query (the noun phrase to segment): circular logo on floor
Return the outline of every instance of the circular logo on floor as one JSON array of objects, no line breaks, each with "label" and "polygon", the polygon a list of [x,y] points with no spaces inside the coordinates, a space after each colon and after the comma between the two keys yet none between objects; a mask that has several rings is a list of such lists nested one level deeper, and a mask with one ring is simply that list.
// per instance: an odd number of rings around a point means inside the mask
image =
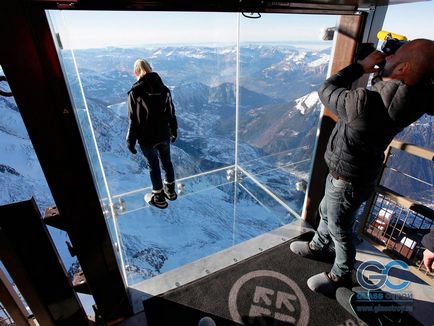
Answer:
[{"label": "circular logo on floor", "polygon": [[236,322],[247,325],[252,324],[268,324],[267,321],[279,321],[300,326],[308,325],[309,317],[309,305],[303,293],[297,284],[293,280],[282,274],[274,271],[266,270],[257,270],[246,274],[239,278],[233,285],[230,292],[228,301],[229,309],[232,319]]}]

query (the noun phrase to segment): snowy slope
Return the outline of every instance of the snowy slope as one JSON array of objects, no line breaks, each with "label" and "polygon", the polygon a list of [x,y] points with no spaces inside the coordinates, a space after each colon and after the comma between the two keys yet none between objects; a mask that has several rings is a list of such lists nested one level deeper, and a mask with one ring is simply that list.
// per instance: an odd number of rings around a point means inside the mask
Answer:
[{"label": "snowy slope", "polygon": [[[152,65],[172,91],[179,123],[179,139],[170,147],[177,177],[181,178],[235,164],[235,47],[216,48],[183,46],[142,49],[126,49],[112,48],[75,51],[90,120],[81,103],[78,114],[92,166],[101,194],[106,194],[102,180],[104,171],[111,195],[119,195],[126,201],[127,211],[118,217],[129,280],[134,282],[148,278],[269,230],[289,221],[288,216],[280,210],[274,201],[243,176],[241,183],[249,192],[238,186],[235,204],[233,184],[227,184],[225,172],[185,181],[186,194],[163,211],[148,208],[143,202],[143,191],[128,196],[123,193],[151,186],[149,176],[142,154],[133,155],[126,149],[127,115],[127,92],[134,80],[131,71],[135,58],[142,57],[150,59]],[[304,193],[295,191],[294,184],[301,179],[307,179],[321,105],[316,92],[325,76],[330,50],[318,51],[286,46],[243,45],[240,54],[240,117],[238,151],[239,164],[297,211],[301,209]],[[0,201],[4,204],[35,197],[41,210],[54,204],[37,159],[15,104],[12,99],[0,98]],[[424,143],[432,144],[432,119],[422,120],[410,127],[412,133],[402,135],[413,143],[420,140],[410,138],[422,135]],[[72,270],[77,267],[65,247],[66,233],[56,230],[50,230],[68,269]],[[75,96],[80,92],[74,70],[70,70],[68,80]],[[425,177],[432,179],[432,169],[420,168]],[[90,131],[90,123],[95,131],[96,144]],[[98,162],[97,151],[101,154],[102,166]]]},{"label": "snowy slope", "polygon": [[[149,176],[142,154],[131,155],[126,147],[125,138],[128,124],[126,100],[127,92],[134,80],[130,70],[136,57],[148,57],[152,65],[172,91],[179,123],[179,140],[171,147],[176,176],[180,178],[235,164],[235,65],[236,52],[234,47],[221,48],[191,47],[185,46],[148,49],[108,49],[77,50],[75,54],[87,106],[82,103],[78,81],[69,52],[64,53],[65,66],[69,69],[68,82],[79,106],[78,115],[93,169],[101,194],[107,194],[102,181],[104,172],[111,196],[120,195],[126,202],[128,210],[119,220],[130,278],[142,279],[165,271],[281,225],[287,217],[285,213],[259,209],[254,199],[243,189],[238,189],[238,201],[234,209],[233,185],[215,186],[228,183],[225,172],[197,179],[190,179],[185,182],[186,194],[166,211],[157,213],[143,205],[142,192],[129,196],[122,193],[150,186]],[[291,47],[246,46],[241,50],[242,76],[240,87],[240,115],[262,117],[261,108],[292,103],[290,99],[275,94],[292,76],[284,75],[283,84],[276,91],[274,81],[267,78],[279,72],[284,73],[292,58],[298,67],[297,73],[316,65],[323,56]],[[0,117],[0,178],[8,187],[2,187],[2,201],[7,202],[25,199],[19,196],[36,195],[40,209],[53,205],[48,190],[15,105],[2,101],[4,112]],[[254,161],[254,165],[245,164],[260,180],[282,193],[282,198],[298,201],[297,196],[286,184],[296,182],[298,177],[291,178],[287,170],[275,171],[275,162],[261,159],[267,146],[258,146],[253,137],[241,138],[238,147],[240,161]],[[249,181],[243,180],[253,195],[260,199],[265,207],[276,207],[275,203],[259,191]],[[58,244],[65,242],[65,235],[58,231],[51,231]],[[74,261],[68,258],[67,268],[76,269]],[[234,211],[239,223],[233,231]],[[263,132],[268,128],[263,122],[258,131]],[[247,125],[243,125],[240,135],[245,135]],[[273,131],[281,134],[283,125]],[[97,152],[101,155],[102,167],[97,158]],[[267,131],[262,138],[273,137]],[[91,126],[95,133],[95,141],[91,132]],[[282,219],[274,218],[280,214]]]},{"label": "snowy slope", "polygon": [[[26,200],[34,197],[42,215],[45,208],[55,205],[38,160],[19,112],[13,99],[11,98],[1,98],[0,117],[0,186],[0,205],[3,205]],[[50,233],[56,245],[60,255],[67,269],[77,260],[69,255],[69,252],[65,244],[68,238],[65,232],[49,227]]]}]

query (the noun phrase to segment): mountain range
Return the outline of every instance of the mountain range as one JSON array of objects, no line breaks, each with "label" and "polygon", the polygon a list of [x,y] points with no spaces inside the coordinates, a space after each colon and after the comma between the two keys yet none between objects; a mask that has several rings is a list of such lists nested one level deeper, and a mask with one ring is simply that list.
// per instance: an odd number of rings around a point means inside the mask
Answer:
[{"label": "mountain range", "polygon": [[[106,206],[109,193],[114,203],[125,202],[126,210],[118,210],[117,218],[108,217],[109,230],[115,235],[115,228],[119,228],[121,237],[112,241],[121,243],[128,282],[135,283],[218,251],[290,222],[293,218],[247,176],[238,171],[236,184],[227,171],[236,163],[269,189],[295,211],[300,214],[305,193],[296,190],[296,182],[308,179],[320,113],[322,108],[316,90],[325,78],[331,50],[309,50],[292,46],[245,45],[241,47],[239,77],[236,78],[236,47],[193,47],[189,46],[146,48],[108,48],[71,51],[63,50],[61,57],[63,66],[102,201]],[[156,211],[144,205],[143,195],[150,182],[142,154],[133,155],[127,150],[125,138],[128,125],[126,100],[128,91],[134,81],[131,68],[137,58],[147,58],[172,91],[179,124],[179,138],[171,148],[176,175],[184,187],[183,194],[164,211]],[[0,183],[7,186],[0,189],[0,202],[4,204],[35,197],[41,211],[54,203],[16,105],[13,98],[0,97]],[[400,135],[401,139],[425,147],[432,143],[432,117],[424,116]],[[387,175],[384,182],[393,189],[407,190],[419,200],[432,202],[433,187],[423,190],[413,183],[410,190],[406,182]],[[76,261],[70,257],[64,242],[67,238],[65,232],[49,229],[65,263],[71,274],[78,269]],[[433,183],[433,168],[423,162],[411,163],[405,159],[399,161],[399,166]],[[239,93],[238,113],[236,109],[237,88]],[[104,187],[103,177],[107,177],[108,189]],[[101,156],[101,166],[96,156],[99,152]]]}]

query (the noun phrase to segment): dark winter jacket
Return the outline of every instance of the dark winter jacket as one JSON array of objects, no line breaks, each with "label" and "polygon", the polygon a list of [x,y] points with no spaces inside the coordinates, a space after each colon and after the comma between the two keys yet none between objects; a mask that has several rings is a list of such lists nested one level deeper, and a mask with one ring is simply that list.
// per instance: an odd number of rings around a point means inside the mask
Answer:
[{"label": "dark winter jacket", "polygon": [[424,112],[432,111],[434,101],[432,91],[426,87],[419,86],[409,87],[399,80],[381,81],[374,84],[371,90],[360,88],[353,90],[348,89],[351,84],[363,75],[363,67],[357,63],[353,63],[325,81],[319,92],[319,97],[324,105],[339,117],[338,121],[330,136],[325,155],[325,160],[331,172],[348,179],[356,183],[366,185],[373,185],[381,169],[385,150],[396,134],[423,115]]},{"label": "dark winter jacket", "polygon": [[137,140],[141,145],[148,146],[153,146],[161,142],[169,140],[171,136],[176,136],[177,132],[177,121],[174,107],[170,91],[163,83],[160,77],[157,73],[153,72],[144,75],[134,84],[128,94],[128,107],[129,125],[127,137],[127,142],[132,146],[136,145]]}]

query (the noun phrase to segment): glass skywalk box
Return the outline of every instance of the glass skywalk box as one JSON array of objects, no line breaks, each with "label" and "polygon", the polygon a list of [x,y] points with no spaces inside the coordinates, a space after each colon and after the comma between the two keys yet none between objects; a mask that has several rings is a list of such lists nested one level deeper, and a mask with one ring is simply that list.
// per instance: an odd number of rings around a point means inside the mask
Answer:
[{"label": "glass skywalk box", "polygon": [[[333,42],[319,40],[320,28],[336,25],[337,16],[264,14],[260,19],[248,19],[237,13],[107,12],[51,11],[47,13],[73,106],[74,113],[79,125],[113,244],[126,284],[133,285],[214,254],[296,221],[302,212],[322,106],[315,91],[326,77]],[[128,126],[127,93],[134,81],[133,64],[138,57],[146,59],[171,90],[179,126],[177,141],[170,146],[177,183],[178,199],[162,210],[149,206],[143,199],[144,194],[151,191],[150,179],[142,153],[131,154],[125,145]]]}]

